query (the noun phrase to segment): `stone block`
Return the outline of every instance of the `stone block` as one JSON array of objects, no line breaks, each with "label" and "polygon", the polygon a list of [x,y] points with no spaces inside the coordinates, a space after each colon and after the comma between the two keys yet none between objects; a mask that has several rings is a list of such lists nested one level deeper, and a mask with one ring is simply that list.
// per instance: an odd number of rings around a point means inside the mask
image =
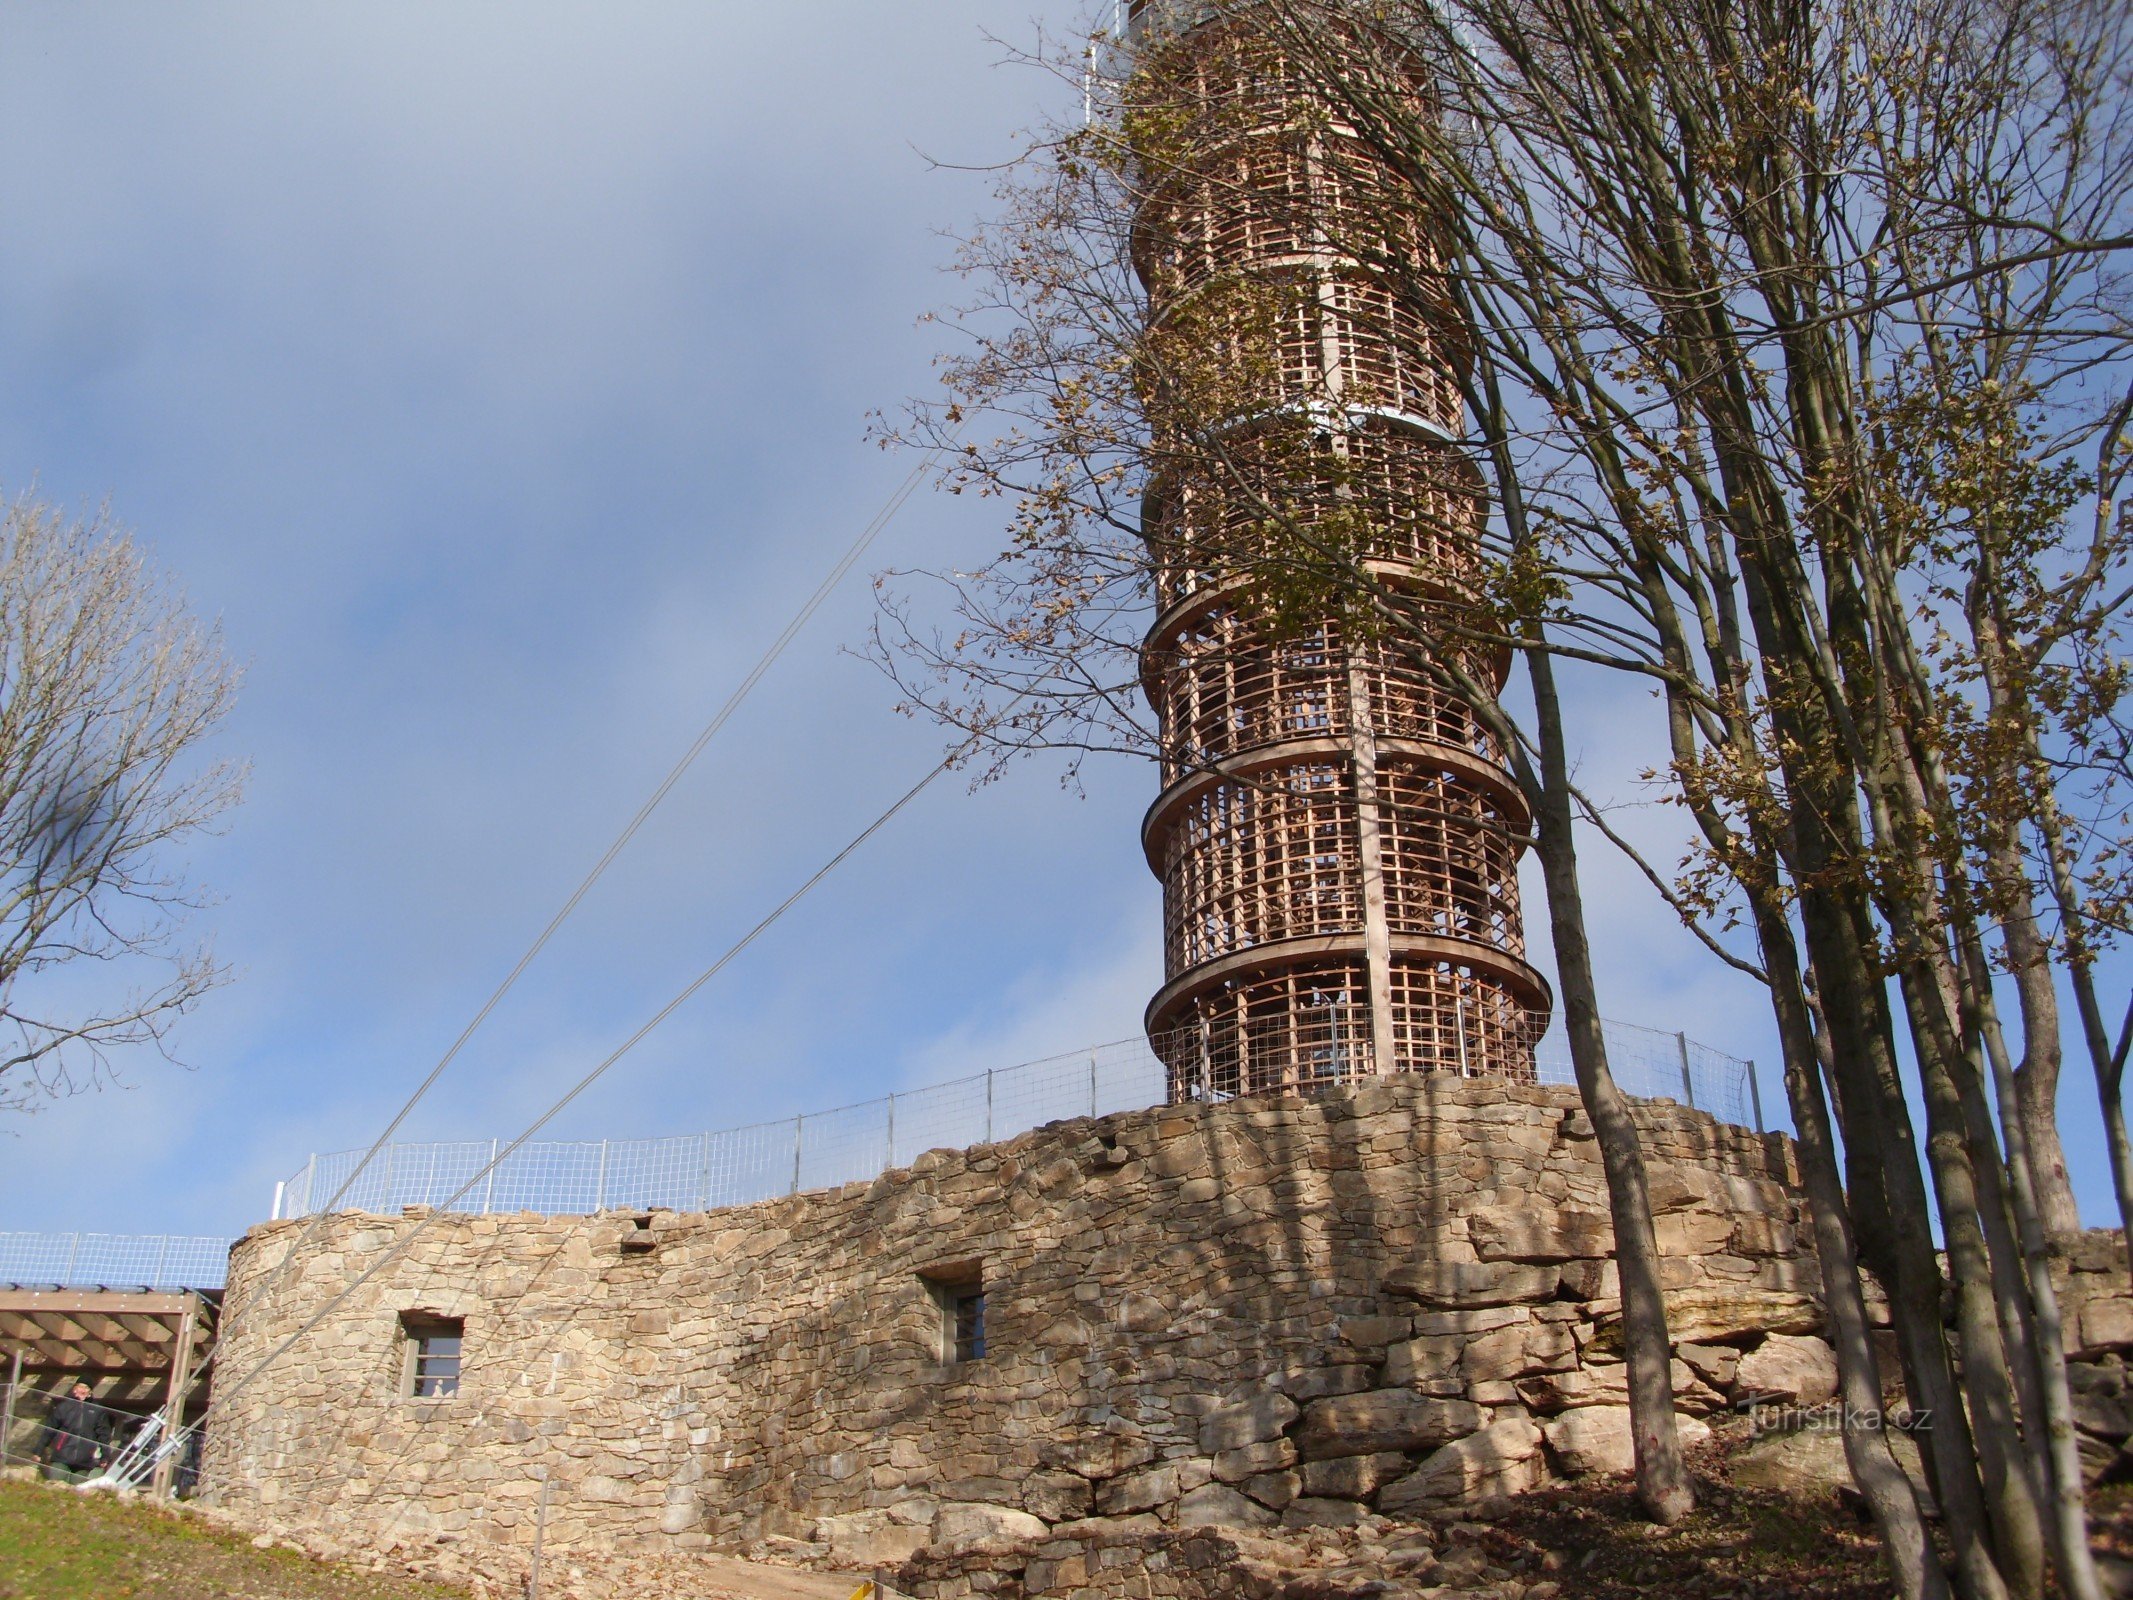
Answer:
[{"label": "stone block", "polygon": [[1389,1347],[1383,1373],[1386,1385],[1410,1385],[1451,1376],[1459,1371],[1462,1353],[1470,1340],[1458,1335],[1443,1335],[1406,1341]]},{"label": "stone block", "polygon": [[1578,1348],[1577,1334],[1573,1326],[1566,1321],[1546,1321],[1533,1324],[1526,1329],[1525,1346],[1529,1370],[1566,1370],[1576,1364]]},{"label": "stone block", "polygon": [[1268,1392],[1222,1407],[1202,1418],[1199,1430],[1200,1449],[1205,1454],[1212,1455],[1267,1441],[1279,1436],[1301,1413],[1299,1406],[1284,1393]]},{"label": "stone block", "polygon": [[1240,1486],[1247,1495],[1259,1503],[1277,1511],[1283,1509],[1301,1493],[1301,1475],[1293,1470],[1255,1476],[1247,1480]]},{"label": "stone block", "polygon": [[1654,1225],[1657,1244],[1662,1256],[1690,1260],[1724,1251],[1733,1235],[1735,1219],[1730,1215],[1695,1209],[1655,1217]]},{"label": "stone block", "polygon": [[820,1517],[816,1520],[815,1539],[827,1546],[830,1559],[839,1566],[854,1568],[894,1565],[904,1562],[929,1542],[929,1528],[904,1524],[883,1509]]},{"label": "stone block", "polygon": [[1647,1190],[1650,1209],[1655,1217],[1688,1208],[1704,1199],[1704,1191],[1689,1180],[1681,1170],[1671,1163],[1649,1162],[1647,1166]]},{"label": "stone block", "polygon": [[1097,1492],[1097,1509],[1101,1515],[1115,1516],[1153,1510],[1174,1503],[1182,1493],[1179,1468],[1167,1463],[1143,1469],[1102,1485]]},{"label": "stone block", "polygon": [[2071,1396],[2075,1425],[2083,1433],[2114,1442],[2123,1442],[2133,1435],[2133,1401],[2124,1392],[2112,1393],[2101,1390],[2076,1388]]},{"label": "stone block", "polygon": [[1114,1313],[1114,1323],[1121,1331],[1139,1333],[1151,1332],[1170,1326],[1173,1320],[1172,1313],[1162,1300],[1149,1293],[1130,1291],[1119,1296]]},{"label": "stone block", "polygon": [[1455,1263],[1425,1258],[1398,1267],[1385,1275],[1381,1286],[1386,1293],[1419,1301],[1426,1306],[1451,1309],[1474,1309],[1531,1303],[1553,1298],[1560,1280],[1559,1267],[1498,1262]]},{"label": "stone block", "polygon": [[1543,1470],[1536,1462],[1544,1436],[1531,1419],[1520,1414],[1494,1423],[1437,1450],[1410,1473],[1382,1489],[1377,1503],[1380,1511],[1392,1515],[1422,1511],[1434,1505],[1489,1493],[1518,1492],[1538,1481]]},{"label": "stone block", "polygon": [[2090,1299],[2081,1309],[2079,1320],[2081,1348],[2090,1351],[2133,1347],[2133,1300],[2110,1297]]},{"label": "stone block", "polygon": [[1572,1368],[1563,1372],[1538,1374],[1517,1380],[1514,1389],[1519,1399],[1529,1410],[1545,1415],[1572,1407],[1593,1404],[1599,1397],[1599,1385],[1590,1371]]},{"label": "stone block", "polygon": [[1437,1311],[1420,1313],[1411,1319],[1413,1333],[1418,1338],[1434,1338],[1450,1336],[1468,1337],[1524,1321],[1533,1313],[1528,1305],[1512,1305],[1477,1309]]},{"label": "stone block", "polygon": [[932,1524],[930,1543],[950,1550],[965,1551],[981,1548],[1012,1548],[1037,1542],[1047,1536],[1048,1527],[1040,1518],[1021,1510],[978,1502],[946,1502],[939,1509]]},{"label": "stone block", "polygon": [[1368,1499],[1385,1484],[1404,1474],[1409,1465],[1407,1456],[1398,1452],[1383,1452],[1370,1455],[1336,1457],[1309,1462],[1302,1470],[1303,1493],[1313,1497],[1358,1500]]},{"label": "stone block", "polygon": [[1360,1350],[1377,1350],[1406,1338],[1412,1330],[1409,1318],[1389,1316],[1344,1317],[1339,1324],[1341,1340]]},{"label": "stone block", "polygon": [[[1626,1473],[1634,1469],[1634,1447],[1630,1408],[1626,1405],[1605,1405],[1570,1410],[1543,1425],[1542,1431],[1549,1451],[1563,1472],[1571,1476]],[[1684,1449],[1708,1442],[1711,1429],[1699,1419],[1676,1413],[1677,1435]]]},{"label": "stone block", "polygon": [[1806,1407],[1820,1406],[1837,1393],[1838,1377],[1834,1352],[1822,1338],[1774,1334],[1741,1358],[1735,1377],[1735,1392]]},{"label": "stone block", "polygon": [[1270,1526],[1278,1520],[1277,1513],[1234,1489],[1216,1482],[1203,1486],[1179,1498],[1175,1520],[1178,1527],[1216,1526],[1255,1527]]},{"label": "stone block", "polygon": [[1561,1269],[1560,1282],[1561,1291],[1575,1301],[1620,1300],[1619,1271],[1615,1262],[1611,1260],[1581,1260],[1566,1262]]},{"label": "stone block", "polygon": [[1379,1380],[1371,1367],[1359,1365],[1342,1365],[1309,1368],[1284,1374],[1278,1381],[1282,1392],[1299,1401],[1360,1392],[1379,1386]]},{"label": "stone block", "polygon": [[1527,1329],[1522,1326],[1511,1326],[1478,1337],[1468,1342],[1461,1356],[1461,1370],[1470,1383],[1517,1377],[1527,1371],[1526,1345]]},{"label": "stone block", "polygon": [[1156,1450],[1137,1430],[1128,1433],[1108,1431],[1051,1442],[1044,1452],[1048,1464],[1086,1478],[1099,1479],[1119,1476],[1155,1460]]},{"label": "stone block", "polygon": [[1093,1491],[1087,1479],[1075,1474],[1062,1472],[1036,1472],[1025,1482],[1022,1495],[1023,1508],[1049,1522],[1071,1521],[1087,1516],[1093,1504]]},{"label": "stone block", "polygon": [[1606,1257],[1612,1250],[1611,1220],[1605,1213],[1573,1208],[1528,1205],[1485,1207],[1468,1214],[1468,1238],[1482,1261],[1510,1261],[1535,1263],[1558,1263],[1572,1259]]},{"label": "stone block", "polygon": [[1750,1214],[1736,1217],[1727,1247],[1735,1254],[1754,1257],[1789,1256],[1797,1253],[1798,1242],[1791,1224],[1768,1216]]},{"label": "stone block", "polygon": [[1480,1409],[1469,1402],[1420,1396],[1407,1389],[1376,1391],[1315,1401],[1305,1412],[1298,1440],[1304,1459],[1430,1449],[1478,1429],[1487,1419]]},{"label": "stone block", "polygon": [[2106,1476],[2117,1473],[2128,1459],[2129,1454],[2122,1446],[2084,1434],[2078,1434],[2076,1441],[2084,1484],[2092,1488]]},{"label": "stone block", "polygon": [[[1765,1333],[1804,1335],[1818,1333],[1826,1321],[1819,1300],[1803,1292],[1736,1284],[1705,1283],[1668,1291],[1665,1296],[1669,1332],[1677,1342],[1726,1343]],[[1595,1320],[1594,1343],[1603,1350],[1621,1351],[1620,1306],[1600,1308]]]},{"label": "stone block", "polygon": [[1676,1346],[1676,1355],[1701,1380],[1715,1390],[1724,1391],[1731,1389],[1740,1360],[1740,1352],[1733,1347],[1683,1342]]},{"label": "stone block", "polygon": [[1351,1500],[1302,1497],[1295,1500],[1282,1512],[1280,1520],[1283,1526],[1292,1528],[1333,1527],[1351,1527],[1361,1522],[1369,1513],[1368,1507]]},{"label": "stone block", "polygon": [[1217,1481],[1234,1484],[1263,1473],[1283,1470],[1295,1464],[1298,1459],[1297,1445],[1289,1438],[1279,1438],[1218,1453],[1212,1457],[1213,1476]]}]

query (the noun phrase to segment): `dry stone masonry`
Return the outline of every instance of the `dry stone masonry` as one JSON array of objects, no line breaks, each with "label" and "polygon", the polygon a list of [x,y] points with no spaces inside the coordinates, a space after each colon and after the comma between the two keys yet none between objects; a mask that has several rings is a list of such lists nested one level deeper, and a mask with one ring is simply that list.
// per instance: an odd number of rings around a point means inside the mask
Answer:
[{"label": "dry stone masonry", "polygon": [[[1629,1464],[1626,1394],[1603,1176],[1588,1122],[1569,1090],[1418,1074],[1317,1092],[1057,1123],[1002,1144],[933,1153],[869,1183],[710,1214],[608,1212],[593,1217],[334,1215],[281,1271],[305,1224],[262,1225],[234,1250],[228,1304],[242,1309],[224,1330],[221,1370],[235,1376],[297,1333],[267,1377],[219,1403],[205,1466],[209,1497],[251,1527],[525,1552],[547,1478],[546,1550],[677,1554],[784,1544],[850,1567],[911,1562],[908,1587],[941,1595],[1000,1588],[1000,1572],[1085,1573],[1094,1553],[1143,1536],[1353,1527]],[[1710,1414],[1751,1394],[1813,1406],[1834,1390],[1789,1145],[1662,1102],[1639,1108],[1679,1350],[1673,1376],[1684,1412]],[[409,1338],[453,1323],[464,1329],[460,1385],[447,1399],[411,1396]],[[983,1356],[957,1361],[955,1303],[983,1292]],[[374,1275],[306,1330],[331,1297],[375,1267]],[[2077,1312],[2102,1328],[2123,1300]],[[2128,1404],[2099,1384],[2092,1410]]]}]

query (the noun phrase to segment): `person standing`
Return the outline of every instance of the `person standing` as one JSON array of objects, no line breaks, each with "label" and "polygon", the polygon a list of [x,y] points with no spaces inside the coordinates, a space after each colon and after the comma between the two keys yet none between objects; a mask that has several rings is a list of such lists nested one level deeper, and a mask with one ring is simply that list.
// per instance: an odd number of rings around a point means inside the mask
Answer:
[{"label": "person standing", "polygon": [[46,1462],[47,1476],[65,1482],[81,1482],[110,1460],[111,1414],[91,1401],[92,1388],[84,1378],[75,1380],[69,1393],[54,1403],[47,1416],[41,1449]]}]

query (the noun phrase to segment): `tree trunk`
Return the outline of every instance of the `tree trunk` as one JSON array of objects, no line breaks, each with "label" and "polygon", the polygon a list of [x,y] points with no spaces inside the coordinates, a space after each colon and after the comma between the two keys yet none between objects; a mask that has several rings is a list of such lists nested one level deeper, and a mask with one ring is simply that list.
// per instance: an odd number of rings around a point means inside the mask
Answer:
[{"label": "tree trunk", "polygon": [[1931,1013],[1938,1001],[1914,970],[1902,980],[1927,1118],[1926,1150],[1932,1169],[1952,1285],[1965,1393],[2001,1571],[2015,1600],[2034,1600],[2043,1593],[2044,1535],[2035,1490],[2029,1481],[2021,1439],[2009,1351],[2002,1335],[1992,1253],[1986,1236],[1979,1176],[1972,1162],[1968,1134],[1942,1017]]},{"label": "tree trunk", "polygon": [[2079,1233],[2081,1224],[2055,1114],[2063,1056],[2059,1002],[2048,953],[2037,925],[2028,880],[2013,843],[1996,841],[1992,853],[1997,895],[2020,899],[1999,921],[2020,1012],[2023,1033],[2021,1062],[2014,1070],[2016,1111],[2021,1123],[2041,1225],[2051,1237]]},{"label": "tree trunk", "polygon": [[1967,1600],[2004,1600],[2008,1592],[1995,1556],[1976,1446],[1944,1337],[1945,1287],[1930,1230],[1931,1203],[1919,1164],[1911,1121],[1893,1055],[1884,1002],[1869,975],[1861,970],[1852,919],[1834,907],[1829,891],[1817,888],[1802,894],[1803,923],[1844,1095],[1847,1119],[1843,1132],[1848,1163],[1875,1165],[1888,1194],[1893,1276],[1884,1280],[1900,1345],[1911,1404],[1933,1418],[1925,1440],[1933,1459],[1933,1477],[1956,1553],[1958,1587]]},{"label": "tree trunk", "polygon": [[1622,1301],[1636,1477],[1640,1501],[1655,1522],[1672,1525],[1694,1509],[1694,1494],[1678,1440],[1671,1375],[1672,1349],[1660,1277],[1660,1260],[1640,1142],[1628,1103],[1611,1075],[1598,1006],[1573,836],[1574,817],[1560,708],[1550,659],[1543,649],[1525,654],[1535,698],[1541,782],[1528,788],[1538,822],[1536,848],[1546,886],[1562,1010],[1579,1092],[1594,1127],[1606,1175]]},{"label": "tree trunk", "polygon": [[1875,1518],[1895,1576],[1898,1594],[1908,1600],[1940,1600],[1951,1593],[1946,1572],[1928,1538],[1916,1490],[1894,1456],[1883,1424],[1880,1367],[1873,1348],[1828,1109],[1822,1093],[1816,1049],[1789,928],[1779,916],[1759,911],[1760,943],[1780,1025],[1787,1091],[1838,1365],[1847,1463]]},{"label": "tree trunk", "polygon": [[1967,996],[1991,1070],[2007,1146],[2007,1161],[2015,1223],[2023,1244],[2031,1303],[2032,1359],[2039,1404],[2029,1417],[2031,1433],[2041,1439],[2054,1552],[2062,1584],[2072,1600],[2103,1600],[2103,1589],[2090,1546],[2082,1472],[2066,1366],[2063,1327],[2056,1286],[2051,1276],[2050,1238],[2038,1203],[2025,1122],[2020,1113],[2018,1077],[2010,1062],[1997,1017],[1989,967],[1974,928],[1963,941]]}]

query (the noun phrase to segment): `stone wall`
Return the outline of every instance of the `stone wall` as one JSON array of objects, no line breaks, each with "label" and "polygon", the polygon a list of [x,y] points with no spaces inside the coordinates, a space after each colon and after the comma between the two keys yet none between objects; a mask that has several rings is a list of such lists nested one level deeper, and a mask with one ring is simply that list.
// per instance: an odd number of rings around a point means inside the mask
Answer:
[{"label": "stone wall", "polygon": [[[1003,1144],[931,1153],[870,1183],[710,1214],[329,1217],[268,1295],[225,1325],[205,1478],[213,1501],[255,1527],[519,1548],[531,1542],[543,1475],[552,1478],[547,1549],[681,1551],[786,1540],[845,1564],[893,1563],[917,1550],[1036,1540],[1097,1517],[1131,1528],[1347,1524],[1627,1463],[1625,1393],[1603,1176],[1588,1121],[1567,1091],[1417,1075],[1313,1096],[1170,1108],[1052,1125]],[[1680,1356],[1675,1378],[1685,1411],[1712,1410],[1749,1391],[1817,1403],[1833,1386],[1788,1146],[1663,1102],[1640,1108]],[[463,1317],[467,1364],[454,1398],[403,1398],[404,1318]],[[940,1284],[975,1280],[985,1287],[988,1348],[982,1361],[945,1362]],[[282,1265],[304,1222],[258,1227],[234,1250],[228,1305],[240,1308]],[[407,1245],[241,1393],[226,1388],[403,1241]]]}]

